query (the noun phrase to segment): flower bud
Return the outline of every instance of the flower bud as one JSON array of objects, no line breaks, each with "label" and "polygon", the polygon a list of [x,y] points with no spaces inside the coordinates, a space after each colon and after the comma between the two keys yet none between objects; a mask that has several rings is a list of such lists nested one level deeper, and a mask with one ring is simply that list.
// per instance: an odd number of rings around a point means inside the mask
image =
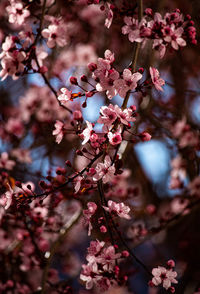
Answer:
[{"label": "flower bud", "polygon": [[70,77],[70,83],[74,85],[78,85],[77,78],[75,77]]}]

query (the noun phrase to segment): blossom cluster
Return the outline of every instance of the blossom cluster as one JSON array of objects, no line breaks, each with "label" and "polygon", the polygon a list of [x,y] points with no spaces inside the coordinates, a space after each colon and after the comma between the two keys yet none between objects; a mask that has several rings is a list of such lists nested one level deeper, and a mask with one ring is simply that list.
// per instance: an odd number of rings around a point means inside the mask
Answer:
[{"label": "blossom cluster", "polygon": [[[21,76],[25,78],[31,75],[41,78],[42,86],[32,84],[33,79],[27,80],[26,90],[12,106],[2,103],[2,111],[0,124],[0,138],[2,142],[0,153],[0,260],[5,266],[5,274],[1,271],[0,292],[29,294],[31,291],[45,293],[71,293],[72,278],[80,279],[88,291],[102,292],[125,285],[128,277],[137,271],[135,262],[145,270],[150,277],[149,287],[160,286],[174,294],[177,274],[174,260],[169,260],[166,267],[159,266],[149,270],[142,258],[138,258],[133,248],[154,235],[159,234],[152,242],[163,242],[167,234],[167,225],[180,216],[188,214],[200,198],[199,153],[199,131],[189,124],[188,114],[180,115],[179,110],[171,111],[172,105],[167,109],[163,93],[165,82],[157,68],[150,63],[146,69],[143,60],[138,67],[138,52],[148,40],[152,40],[154,49],[159,51],[160,57],[164,56],[167,48],[178,50],[189,43],[196,44],[196,30],[190,15],[183,16],[179,9],[162,17],[160,13],[154,13],[150,8],[146,9],[143,18],[139,16],[140,7],[132,5],[131,1],[107,2],[100,6],[100,0],[90,0],[70,1],[66,7],[58,0],[37,1],[3,0],[3,6],[0,2],[0,20],[7,18],[10,35],[0,36],[3,41],[0,55],[1,67],[0,77],[4,80],[10,75],[14,81]],[[173,143],[179,154],[171,161],[170,189],[181,189],[182,195],[161,202],[157,191],[143,170],[135,153],[135,144],[151,140],[151,136],[157,136]],[[109,30],[114,19],[112,41],[107,48],[97,34],[98,24],[102,24],[102,10],[106,15],[105,25]],[[127,60],[123,59],[129,49],[119,47],[120,33],[127,35],[131,43],[136,42],[133,61],[127,67]],[[95,103],[100,98],[103,103],[98,109],[95,121],[87,117],[87,101]],[[77,247],[88,242],[88,235],[91,239],[86,258],[86,264],[81,265],[79,255],[74,253]],[[97,52],[104,52],[104,57],[97,57]],[[116,96],[122,97],[122,104],[117,102]],[[1,15],[2,6],[5,7],[6,15]],[[62,274],[67,275],[66,281],[59,278]],[[70,86],[66,82],[66,76],[70,76]],[[190,159],[195,161],[194,167],[190,167]],[[53,268],[61,260],[58,270]],[[114,18],[117,14],[119,18],[119,25]],[[138,18],[134,13],[138,8]],[[134,261],[129,263],[129,255]],[[125,24],[122,28],[122,18]],[[182,242],[180,248],[186,245]],[[27,180],[31,176],[33,180]]]},{"label": "blossom cluster", "polygon": [[117,283],[122,281],[125,277],[119,278],[119,272],[120,270],[116,262],[120,259],[128,255],[127,251],[120,253],[116,253],[114,246],[110,246],[106,247],[104,242],[96,241],[91,241],[87,256],[86,255],[87,264],[82,265],[82,270],[80,278],[86,285],[86,289],[90,289],[95,286],[103,291],[108,290],[111,285],[116,285]]},{"label": "blossom cluster", "polygon": [[165,54],[167,47],[171,47],[175,50],[185,46],[187,41],[193,44],[197,44],[196,37],[196,30],[194,26],[194,23],[191,19],[190,14],[185,17],[181,14],[179,9],[177,9],[171,13],[166,13],[163,18],[160,13],[153,13],[152,9],[148,8],[145,10],[146,14],[140,21],[133,17],[127,16],[124,18],[125,26],[122,27],[122,33],[126,35],[127,33],[130,42],[134,42],[145,43],[149,39],[153,41],[153,48],[159,52],[160,58],[162,58]]}]

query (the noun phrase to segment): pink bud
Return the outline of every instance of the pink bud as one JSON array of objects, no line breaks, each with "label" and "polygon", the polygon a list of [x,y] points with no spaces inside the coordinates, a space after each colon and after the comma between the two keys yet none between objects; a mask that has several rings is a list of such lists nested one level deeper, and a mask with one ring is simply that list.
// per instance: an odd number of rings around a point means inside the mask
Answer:
[{"label": "pink bud", "polygon": [[175,288],[174,287],[170,287],[169,289],[171,293],[175,293]]},{"label": "pink bud", "polygon": [[175,262],[171,259],[172,260],[168,260],[167,265],[171,268],[175,267]]},{"label": "pink bud", "polygon": [[142,74],[144,72],[144,68],[141,67],[137,70]]},{"label": "pink bud", "polygon": [[152,9],[150,8],[146,8],[145,10],[145,14],[148,16],[152,17],[153,13]]},{"label": "pink bud", "polygon": [[86,75],[82,75],[81,77],[81,81],[85,82],[89,81],[88,80]]},{"label": "pink bud", "polygon": [[41,66],[39,69],[39,73],[43,74],[47,72],[48,70],[49,69],[45,66]]},{"label": "pink bud", "polygon": [[100,229],[101,233],[106,233],[107,232],[107,228],[105,226],[101,226]]},{"label": "pink bud", "polygon": [[147,213],[151,215],[155,213],[156,209],[155,205],[151,204],[150,204],[148,205],[147,205],[146,209]]},{"label": "pink bud", "polygon": [[70,83],[74,85],[78,85],[77,78],[75,77],[70,77]]},{"label": "pink bud", "polygon": [[123,258],[124,257],[128,257],[130,255],[128,251],[126,250],[125,249],[122,253]]},{"label": "pink bud", "polygon": [[88,66],[89,70],[92,72],[96,70],[97,68],[97,64],[93,63],[89,63]]},{"label": "pink bud", "polygon": [[139,135],[142,141],[144,142],[145,141],[149,141],[151,139],[151,135],[149,133],[145,132],[144,132]]}]

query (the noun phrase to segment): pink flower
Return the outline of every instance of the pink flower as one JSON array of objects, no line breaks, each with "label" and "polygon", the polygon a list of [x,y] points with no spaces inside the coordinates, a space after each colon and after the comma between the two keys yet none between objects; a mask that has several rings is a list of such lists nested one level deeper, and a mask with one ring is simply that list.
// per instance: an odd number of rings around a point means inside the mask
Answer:
[{"label": "pink flower", "polygon": [[4,193],[6,194],[1,195],[0,200],[0,205],[4,207],[6,211],[9,208],[12,202],[12,197],[14,193],[12,189],[9,184],[7,184],[7,188],[8,190]]},{"label": "pink flower", "polygon": [[31,45],[32,42],[33,44],[34,40],[34,35],[32,31],[32,27],[29,25],[27,23],[25,27],[24,25],[24,30],[21,31],[21,33],[20,31],[18,35],[21,41],[22,40],[23,42],[23,48],[26,48]]},{"label": "pink flower", "polygon": [[117,145],[121,143],[122,141],[121,133],[119,132],[114,132],[116,133],[109,132],[108,134],[108,138],[111,145]]},{"label": "pink flower", "polygon": [[79,176],[75,178],[74,182],[75,186],[74,185],[75,194],[79,192],[77,191],[79,191],[81,187],[81,183],[83,178],[80,176]]},{"label": "pink flower", "polygon": [[110,246],[108,247],[103,249],[103,251],[100,256],[99,256],[96,258],[97,262],[103,265],[103,269],[108,271],[112,271],[114,267],[116,259],[120,258],[121,257],[121,253],[115,253],[115,249],[114,246]]},{"label": "pink flower", "polygon": [[162,58],[163,58],[166,52],[166,45],[163,44],[163,40],[161,39],[154,39],[152,48],[158,50],[159,54],[159,57]]},{"label": "pink flower", "polygon": [[138,20],[132,17],[129,17],[125,16],[124,19],[124,21],[126,25],[122,27],[122,33],[125,34],[123,35],[128,34],[128,38],[130,42],[142,42],[143,38],[140,37],[140,30],[138,22]]},{"label": "pink flower", "polygon": [[97,91],[101,92],[102,91],[106,91],[106,94],[109,99],[111,99],[117,94],[117,90],[116,90],[113,82],[119,78],[119,74],[115,69],[111,68],[111,66],[114,61],[114,55],[110,50],[106,50],[104,54],[105,58],[106,59],[100,58],[98,58],[98,61],[96,67],[97,67],[94,71],[92,77],[98,81],[98,82],[96,86]]},{"label": "pink flower", "polygon": [[92,255],[97,255],[101,250],[104,246],[105,244],[106,243],[102,241],[101,243],[99,240],[95,240],[97,241],[91,241],[90,243],[90,247],[88,249],[88,254],[94,256]]},{"label": "pink flower", "polygon": [[133,108],[127,108],[123,110],[117,105],[115,105],[115,109],[117,116],[120,120],[122,124],[128,125],[130,121],[131,122],[132,122],[136,120],[134,116],[133,118],[134,107],[133,105]]},{"label": "pink flower", "polygon": [[16,24],[21,25],[24,23],[26,18],[29,17],[30,13],[29,10],[23,8],[23,4],[19,1],[14,1],[10,0],[10,6],[7,6],[6,9],[7,12],[9,17],[9,22],[12,23]]},{"label": "pink flower", "polygon": [[97,205],[93,202],[88,202],[87,205],[88,209],[87,210],[83,210],[83,214],[85,219],[85,224],[88,225],[89,225],[88,232],[89,237],[91,235],[91,231],[93,227],[91,222],[91,218],[95,213],[97,209]]},{"label": "pink flower", "polygon": [[152,273],[154,277],[152,279],[152,283],[156,286],[160,285],[158,284],[163,284],[163,286],[167,291],[170,288],[172,283],[178,283],[176,279],[177,273],[171,269],[168,270],[164,267],[158,266],[158,267],[153,269],[152,272]]},{"label": "pink flower", "polygon": [[64,133],[64,125],[61,121],[57,120],[55,124],[55,129],[52,133],[55,137],[56,135],[56,141],[58,144],[62,141]]},{"label": "pink flower", "polygon": [[110,164],[112,163],[110,157],[107,155],[104,160],[104,163],[98,163],[95,170],[96,170],[96,174],[93,176],[93,180],[96,181],[102,179],[103,183],[107,183],[107,182],[111,181],[114,176],[115,171],[115,167],[112,165]]},{"label": "pink flower", "polygon": [[62,105],[65,105],[67,101],[70,101],[72,97],[72,91],[70,91],[66,88],[62,88],[59,90],[63,93],[59,95],[57,99],[61,102]]},{"label": "pink flower", "polygon": [[24,64],[22,63],[25,59],[26,57],[26,53],[23,51],[18,51],[16,50],[12,52],[12,55],[6,56],[1,60],[1,63],[2,69],[0,73],[0,77],[2,77],[2,81],[7,78],[8,75],[11,75],[13,79],[14,80],[18,79],[18,74],[22,73],[24,70]]},{"label": "pink flower", "polygon": [[[43,68],[43,61],[48,55],[48,54],[42,46],[37,46],[35,52],[35,53],[37,57],[38,63],[40,67],[40,70],[42,66]],[[39,70],[35,60],[32,60],[31,65],[32,63],[32,68],[36,70]]]},{"label": "pink flower", "polygon": [[137,83],[142,77],[142,75],[138,72],[132,74],[132,73],[129,69],[125,69],[123,72],[123,79],[119,79],[114,82],[114,85],[117,91],[121,97],[125,98],[127,91],[132,90],[133,90],[137,87]]},{"label": "pink flower", "polygon": [[80,279],[84,282],[86,283],[86,289],[88,290],[92,288],[95,282],[95,274],[98,274],[98,268],[96,263],[94,262],[95,263],[90,263],[86,265],[82,265],[82,269],[83,269],[80,275]]},{"label": "pink flower", "polygon": [[14,41],[14,38],[11,36],[7,36],[5,39],[4,43],[2,45],[2,52],[0,54],[0,58],[2,58],[6,56],[12,56],[12,53],[11,52],[16,49],[16,45]]},{"label": "pink flower", "polygon": [[115,108],[112,104],[109,104],[108,108],[107,106],[102,106],[100,110],[100,114],[101,114],[97,122],[101,124],[103,124],[109,127],[109,125],[110,127],[117,118],[117,116]]},{"label": "pink flower", "polygon": [[111,8],[110,9],[111,5],[111,4],[106,2],[106,11],[107,17],[105,21],[105,26],[109,29],[112,23],[113,19],[113,12]]},{"label": "pink flower", "polygon": [[117,93],[117,89],[116,89],[114,84],[115,82],[119,77],[119,73],[114,69],[111,69],[105,72],[99,77],[100,81],[96,86],[97,91],[102,92],[102,91],[106,91],[106,96],[107,94],[108,99],[112,99]]},{"label": "pink flower", "polygon": [[186,41],[181,37],[184,32],[184,29],[181,27],[180,27],[176,29],[174,24],[172,24],[170,28],[170,34],[165,37],[164,40],[167,42],[171,43],[172,48],[176,50],[180,49],[179,48],[179,46],[184,47],[182,46],[186,46]]},{"label": "pink flower", "polygon": [[131,218],[129,214],[128,213],[130,212],[130,208],[123,203],[124,202],[118,203],[117,203],[111,200],[109,200],[108,203],[108,207],[104,207],[105,210],[111,213],[115,212],[118,216],[122,218],[129,219]]},{"label": "pink flower", "polygon": [[8,153],[7,152],[3,152],[2,154],[1,152],[0,163],[0,168],[3,168],[8,170],[12,170],[15,164],[15,161],[11,160],[9,160],[8,155]]},{"label": "pink flower", "polygon": [[156,68],[150,67],[150,73],[152,81],[155,87],[158,91],[163,91],[163,90],[162,86],[166,83],[165,82],[164,80],[160,78],[160,76],[159,72]]},{"label": "pink flower", "polygon": [[48,26],[48,28],[43,30],[42,32],[42,36],[47,39],[47,46],[50,48],[52,48],[56,46],[56,44],[61,47],[63,47],[67,44],[68,40],[68,36],[66,32],[66,25],[63,23],[58,21],[58,24],[52,24]]},{"label": "pink flower", "polygon": [[81,134],[82,138],[83,136],[84,142],[83,140],[82,145],[86,144],[90,139],[91,136],[93,131],[93,127],[92,123],[91,123],[87,121],[86,122],[87,126],[86,130],[85,128]]}]

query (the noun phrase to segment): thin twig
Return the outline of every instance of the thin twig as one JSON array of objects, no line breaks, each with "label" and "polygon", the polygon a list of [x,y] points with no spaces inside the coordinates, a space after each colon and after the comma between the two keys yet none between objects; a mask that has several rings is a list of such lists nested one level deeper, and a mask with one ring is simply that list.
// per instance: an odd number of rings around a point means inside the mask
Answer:
[{"label": "thin twig", "polygon": [[47,196],[52,193],[63,189],[66,185],[73,181],[73,180],[79,176],[80,176],[89,168],[90,168],[95,161],[102,156],[103,152],[98,152],[100,153],[96,155],[90,162],[86,167],[72,177],[71,178],[67,178],[69,179],[64,183],[58,186],[47,192],[48,191],[39,194],[33,195],[29,195],[28,198],[38,198],[43,196]]}]

